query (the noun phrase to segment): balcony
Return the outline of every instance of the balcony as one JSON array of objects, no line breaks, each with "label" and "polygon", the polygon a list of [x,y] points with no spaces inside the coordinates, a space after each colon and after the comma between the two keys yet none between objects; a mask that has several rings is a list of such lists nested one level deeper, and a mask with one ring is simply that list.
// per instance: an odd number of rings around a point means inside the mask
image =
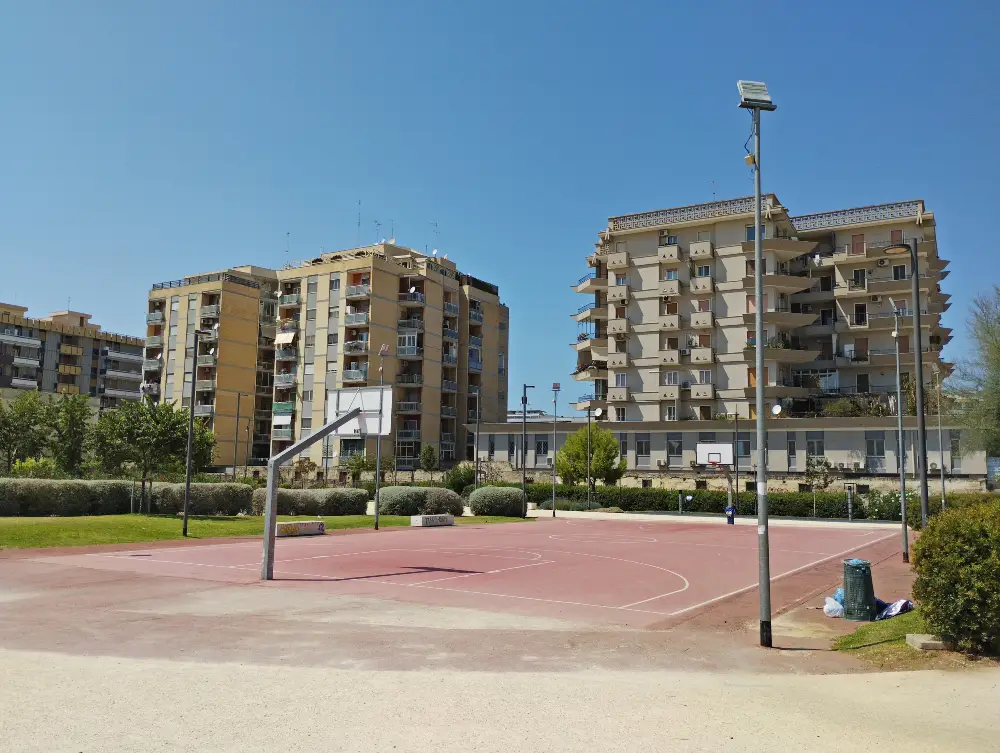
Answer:
[{"label": "balcony", "polygon": [[587,394],[579,397],[571,403],[574,410],[583,411],[594,410],[598,408],[607,408],[606,395],[602,394]]},{"label": "balcony", "polygon": [[419,359],[423,358],[424,349],[419,346],[398,346],[396,354],[397,358],[404,359]]},{"label": "balcony", "polygon": [[274,415],[292,415],[295,411],[295,401],[277,401],[272,404],[272,411]]},{"label": "balcony", "polygon": [[595,270],[582,277],[573,287],[573,290],[578,293],[589,294],[605,290],[608,284],[608,280],[606,276],[598,277]]},{"label": "balcony", "polygon": [[194,416],[212,416],[214,412],[214,403],[209,403],[205,404],[196,404],[194,408]]},{"label": "balcony", "polygon": [[195,383],[196,392],[201,392],[214,391],[216,387],[215,380],[197,380]]},{"label": "balcony", "polygon": [[[791,312],[786,306],[771,310],[766,310],[764,314],[765,320],[768,324],[774,324],[784,328],[792,328],[807,327],[813,324],[820,316],[819,312],[811,312],[807,313]],[[756,321],[756,313],[752,311],[743,314],[744,324],[751,325]],[[810,334],[829,334],[832,330],[832,322],[826,326],[830,328],[826,331],[814,332]]]},{"label": "balcony", "polygon": [[468,387],[468,393],[477,395],[481,393],[481,385],[477,384],[469,384]]},{"label": "balcony", "polygon": [[468,361],[468,370],[474,372],[481,372],[483,368],[483,362],[480,360],[475,360],[470,357]]},{"label": "balcony", "polygon": [[288,427],[272,427],[271,437],[273,441],[290,441],[294,439],[294,428],[290,426]]},{"label": "balcony", "polygon": [[80,388],[78,385],[71,383],[58,383],[56,386],[56,392],[63,394],[80,394]]},{"label": "balcony", "polygon": [[[206,331],[201,335],[199,337],[199,342],[216,342],[218,339],[218,330],[214,328],[213,329]],[[147,338],[147,346],[149,343],[149,338]]]},{"label": "balcony", "polygon": [[269,443],[271,438],[269,433],[261,432],[253,432],[253,443],[256,444],[265,443]]},{"label": "balcony", "polygon": [[453,418],[457,417],[457,408],[453,406],[442,405],[440,409],[440,414],[442,417]]},{"label": "balcony", "polygon": [[164,312],[160,311],[153,312],[147,313],[146,318],[146,324],[159,324],[165,322],[165,317]]},{"label": "balcony", "polygon": [[470,321],[482,324],[484,320],[484,314],[482,309],[469,309],[469,317]]},{"label": "balcony", "polygon": [[660,296],[678,296],[680,293],[680,282],[676,279],[672,279],[668,280],[660,280],[658,288]]},{"label": "balcony", "polygon": [[17,366],[21,366],[37,368],[41,366],[40,356],[29,357],[21,356],[13,356],[13,364]]},{"label": "balcony", "polygon": [[630,359],[628,353],[609,353],[607,359],[608,368],[612,370],[617,370],[629,368],[630,364]]},{"label": "balcony", "polygon": [[407,318],[397,320],[397,329],[400,330],[424,331],[424,320],[413,318]]},{"label": "balcony", "polygon": [[629,256],[627,251],[619,251],[621,252],[610,253],[607,257],[607,267],[609,270],[622,269],[627,268],[629,264]]},{"label": "balcony", "polygon": [[442,432],[440,439],[442,443],[448,443],[453,444],[455,441],[455,434],[448,432]]},{"label": "balcony", "polygon": [[368,378],[368,373],[367,369],[346,369],[343,373],[343,383],[354,382],[366,382]]},{"label": "balcony", "polygon": [[356,326],[361,325],[367,325],[369,322],[369,312],[354,312],[352,313],[348,313],[344,318],[346,325],[352,325]]},{"label": "balcony", "polygon": [[83,348],[80,346],[64,343],[60,345],[59,350],[60,354],[71,356],[79,356],[83,355]]},{"label": "balcony", "polygon": [[627,302],[629,295],[629,286],[626,284],[617,284],[608,288],[607,299],[609,303],[620,303]]},{"label": "balcony", "polygon": [[691,385],[690,392],[690,399],[695,400],[713,400],[715,395],[714,385],[712,384],[695,383]]},{"label": "balcony", "polygon": [[714,350],[710,347],[692,347],[690,351],[691,363],[694,364],[710,364],[714,362]]},{"label": "balcony", "polygon": [[678,314],[660,314],[660,330],[678,330],[680,327],[680,318]]},{"label": "balcony", "polygon": [[483,338],[480,336],[470,335],[469,342],[469,347],[483,348]]},{"label": "balcony", "polygon": [[346,341],[343,346],[345,353],[354,354],[358,354],[367,353],[369,341],[366,338],[361,340],[356,340]]},{"label": "balcony", "polygon": [[424,294],[420,292],[406,292],[402,293],[399,293],[398,298],[399,302],[406,303],[410,303],[418,305],[424,305],[426,302],[426,298]]},{"label": "balcony", "polygon": [[153,348],[162,347],[164,343],[164,338],[160,335],[156,335],[154,336],[150,336],[146,338],[146,347]]},{"label": "balcony", "polygon": [[458,316],[460,313],[460,309],[459,304],[450,302],[444,302],[444,311],[445,315],[454,316]]},{"label": "balcony", "polygon": [[607,348],[607,338],[603,335],[591,335],[585,334],[579,337],[576,342],[571,345],[577,352],[589,351],[592,358],[595,358]]},{"label": "balcony", "polygon": [[143,362],[143,371],[154,371],[159,372],[162,368],[162,361],[159,359],[145,359]]},{"label": "balcony", "polygon": [[345,293],[345,298],[361,298],[370,296],[371,289],[369,284],[360,284],[358,285],[351,285],[346,288]]},{"label": "balcony", "polygon": [[275,375],[274,380],[274,386],[279,389],[287,389],[295,385],[297,380],[297,375],[295,371],[280,373]]},{"label": "balcony", "polygon": [[628,334],[631,328],[628,319],[623,318],[609,320],[607,330],[608,336],[620,335],[624,335]]},{"label": "balcony", "polygon": [[201,318],[218,318],[220,311],[220,307],[217,303],[212,305],[208,305],[200,307],[199,313]]},{"label": "balcony", "polygon": [[706,259],[712,258],[713,254],[713,245],[711,241],[696,241],[689,244],[689,256],[691,260]]},{"label": "balcony", "polygon": [[675,244],[670,244],[672,245],[659,246],[657,255],[658,259],[661,263],[677,263],[681,261],[681,251],[679,246]]},{"label": "balcony", "polygon": [[38,385],[37,378],[13,377],[11,380],[11,386],[15,388],[26,389],[36,389]]},{"label": "balcony", "polygon": [[626,402],[629,398],[629,389],[626,387],[611,387],[608,391],[608,402]]},{"label": "balcony", "polygon": [[298,357],[297,349],[282,347],[275,350],[275,361],[296,361]]},{"label": "balcony", "polygon": [[[401,373],[396,376],[396,384],[412,384],[417,385],[422,384],[422,374]],[[457,383],[451,382],[449,384],[456,384],[456,392],[457,390]]]},{"label": "balcony", "polygon": [[441,388],[442,392],[457,393],[459,386],[456,380],[442,380]]},{"label": "balcony", "polygon": [[442,335],[444,339],[449,340],[457,341],[459,338],[459,334],[457,330],[452,329],[445,327],[442,331]]},{"label": "balcony", "polygon": [[482,412],[474,409],[467,410],[467,421],[477,421],[482,419]]},{"label": "balcony", "polygon": [[396,413],[407,413],[409,414],[421,412],[421,403],[412,401],[405,401],[396,403]]},{"label": "balcony", "polygon": [[[800,346],[793,346],[775,338],[766,345],[764,351],[764,360],[780,363],[795,364],[807,363],[815,360],[821,354],[819,349],[808,350]],[[743,352],[745,361],[751,363],[755,362],[755,347],[752,342],[747,344]]]},{"label": "balcony", "polygon": [[606,320],[608,317],[607,307],[603,306],[598,307],[595,303],[589,303],[580,307],[576,313],[571,315],[574,320],[579,323],[593,322],[599,320]]},{"label": "balcony", "polygon": [[703,294],[712,293],[714,290],[714,280],[710,277],[695,277],[690,279],[689,291],[693,294]]},{"label": "balcony", "polygon": [[139,400],[143,394],[138,389],[134,390],[126,390],[115,388],[105,388],[103,394],[108,397],[132,400]]},{"label": "balcony", "polygon": [[106,349],[102,351],[102,355],[113,359],[132,362],[141,364],[144,359],[144,356],[142,352],[132,352],[110,349]]},{"label": "balcony", "polygon": [[20,334],[16,334],[14,330],[8,328],[4,330],[0,330],[0,342],[36,348],[40,348],[42,344],[41,340],[36,338],[25,336]]},{"label": "balcony", "polygon": [[679,385],[661,385],[658,389],[658,400],[678,400],[680,396],[680,389]]},{"label": "balcony", "polygon": [[142,373],[138,371],[128,371],[112,368],[108,368],[104,375],[107,378],[118,379],[128,381],[142,381]]},{"label": "balcony", "polygon": [[278,303],[279,307],[297,307],[301,306],[301,295],[298,293],[290,293],[279,296]]},{"label": "balcony", "polygon": [[680,365],[680,351],[677,349],[664,349],[666,350],[661,350],[659,356],[661,365]]},{"label": "balcony", "polygon": [[65,375],[79,375],[83,372],[80,366],[68,364],[58,364],[58,373]]},{"label": "balcony", "polygon": [[159,383],[153,382],[145,382],[141,388],[141,392],[148,395],[157,396],[160,394],[160,387]]},{"label": "balcony", "polygon": [[418,441],[420,438],[420,429],[398,429],[396,435],[397,440],[402,441]]},{"label": "balcony", "polygon": [[214,354],[202,354],[197,357],[197,365],[200,366],[213,367],[217,365],[217,356]]},{"label": "balcony", "polygon": [[713,312],[694,312],[690,318],[690,327],[695,329],[706,328],[712,328],[714,325],[714,316]]},{"label": "balcony", "polygon": [[457,366],[458,360],[456,354],[444,353],[442,355],[442,363],[447,366]]},{"label": "balcony", "polygon": [[593,381],[597,379],[608,379],[608,374],[605,363],[601,362],[598,363],[592,362],[578,368],[572,375],[575,381]]}]

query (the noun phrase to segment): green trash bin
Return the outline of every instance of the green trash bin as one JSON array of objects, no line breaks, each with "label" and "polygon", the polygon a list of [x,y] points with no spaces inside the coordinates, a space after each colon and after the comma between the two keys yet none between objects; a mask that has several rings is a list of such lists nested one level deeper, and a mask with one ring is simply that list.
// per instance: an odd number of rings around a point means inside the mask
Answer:
[{"label": "green trash bin", "polygon": [[877,613],[876,609],[871,567],[871,562],[858,559],[844,560],[844,618],[853,621],[874,621]]}]

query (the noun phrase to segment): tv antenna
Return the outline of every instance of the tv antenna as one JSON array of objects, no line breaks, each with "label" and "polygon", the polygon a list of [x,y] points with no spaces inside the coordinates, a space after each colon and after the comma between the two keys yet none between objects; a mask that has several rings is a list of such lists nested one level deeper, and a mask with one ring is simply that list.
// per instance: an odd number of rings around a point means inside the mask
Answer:
[{"label": "tv antenna", "polygon": [[378,241],[381,224],[378,220],[372,220],[375,228],[375,242],[377,243]]},{"label": "tv antenna", "polygon": [[360,247],[361,244],[361,206],[362,202],[360,198],[358,200],[357,234],[357,242]]}]

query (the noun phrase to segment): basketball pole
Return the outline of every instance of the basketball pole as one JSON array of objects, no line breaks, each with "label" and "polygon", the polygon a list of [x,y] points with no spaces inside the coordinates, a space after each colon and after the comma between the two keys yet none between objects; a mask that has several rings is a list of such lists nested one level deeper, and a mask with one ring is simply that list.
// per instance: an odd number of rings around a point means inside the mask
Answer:
[{"label": "basketball pole", "polygon": [[[382,434],[383,424],[383,402],[380,395],[378,418],[378,434],[376,442],[376,463],[375,478],[374,501],[374,529],[379,530],[380,506],[379,491],[380,491],[381,457]],[[379,381],[380,393],[384,388],[384,382],[383,365],[384,357],[388,352],[388,346],[384,343],[379,350]]]}]

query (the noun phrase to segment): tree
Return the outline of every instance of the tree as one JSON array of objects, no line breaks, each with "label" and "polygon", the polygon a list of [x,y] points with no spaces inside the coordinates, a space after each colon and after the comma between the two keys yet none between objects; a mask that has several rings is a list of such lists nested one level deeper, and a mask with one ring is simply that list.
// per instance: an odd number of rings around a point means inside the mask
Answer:
[{"label": "tree", "polygon": [[374,459],[370,459],[360,452],[349,455],[345,463],[346,468],[351,480],[352,484],[357,485],[361,480],[363,472],[374,470],[375,464]]},{"label": "tree", "polygon": [[0,399],[0,455],[4,464],[6,474],[10,474],[15,460],[39,459],[47,444],[51,429],[48,412],[37,391],[23,393],[7,405]]},{"label": "tree", "polygon": [[65,394],[57,401],[50,400],[46,407],[47,413],[47,421],[51,429],[49,441],[49,450],[57,466],[60,470],[73,476],[80,476],[86,452],[87,445],[92,426],[93,411],[86,395],[73,395]]},{"label": "tree", "polygon": [[294,477],[299,479],[303,488],[306,480],[312,476],[318,468],[317,464],[308,457],[299,457],[292,465]]},{"label": "tree", "polygon": [[813,496],[813,516],[815,517],[817,513],[817,508],[816,495],[818,491],[824,490],[832,484],[835,478],[833,467],[825,457],[819,456],[809,456],[807,460],[805,472],[805,476],[812,492]]},{"label": "tree", "polygon": [[624,475],[627,465],[625,458],[619,459],[619,445],[612,432],[594,425],[590,430],[590,459],[591,477],[587,480],[587,458],[588,430],[585,426],[567,437],[563,447],[557,452],[555,461],[557,473],[565,484],[575,484],[584,479],[593,487],[597,479],[609,485],[614,484]]},{"label": "tree", "polygon": [[419,458],[421,470],[422,469],[433,477],[433,471],[437,468],[438,462],[438,458],[436,448],[430,444],[424,444],[421,449]]},{"label": "tree", "polygon": [[974,298],[967,327],[972,341],[971,353],[968,358],[958,363],[956,373],[949,381],[949,395],[955,416],[965,429],[962,446],[964,451],[983,451],[989,456],[1000,455],[1000,285],[995,285],[990,293]]}]

